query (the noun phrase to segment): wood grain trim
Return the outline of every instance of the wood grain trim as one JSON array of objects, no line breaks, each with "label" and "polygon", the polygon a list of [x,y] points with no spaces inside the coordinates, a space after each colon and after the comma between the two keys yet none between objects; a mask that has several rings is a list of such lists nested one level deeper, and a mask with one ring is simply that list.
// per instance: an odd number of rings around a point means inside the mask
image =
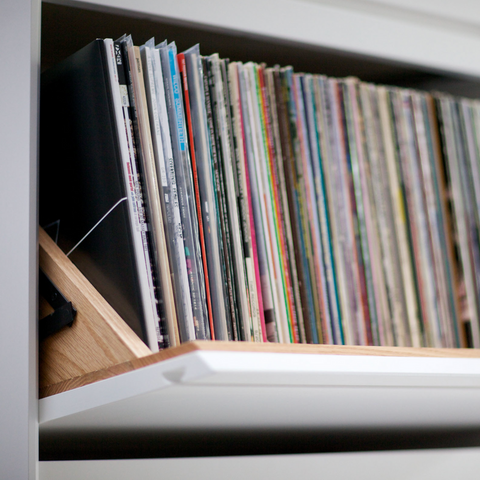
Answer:
[{"label": "wood grain trim", "polygon": [[39,383],[41,388],[119,364],[134,358],[151,355],[151,351],[106,301],[45,232],[40,228],[39,235],[39,258],[41,268],[72,304],[77,311],[77,317],[71,329],[67,327],[41,342],[39,363],[40,373]]},{"label": "wood grain trim", "polygon": [[58,282],[57,286],[63,288],[65,294],[78,299],[77,301],[83,301],[91,308],[97,311],[108,326],[118,337],[121,342],[131,351],[138,356],[143,356],[152,353],[130,328],[125,322],[105,300],[78,269],[59,248],[41,227],[39,233],[40,257],[40,265],[44,271],[50,278],[54,277],[58,278]]}]

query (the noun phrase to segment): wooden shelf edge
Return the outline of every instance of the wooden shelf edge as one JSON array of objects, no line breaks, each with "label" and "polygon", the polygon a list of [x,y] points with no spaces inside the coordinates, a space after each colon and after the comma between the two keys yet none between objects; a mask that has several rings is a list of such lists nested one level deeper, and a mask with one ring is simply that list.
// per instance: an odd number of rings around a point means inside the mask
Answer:
[{"label": "wooden shelf edge", "polygon": [[211,351],[257,353],[306,354],[321,355],[347,355],[405,357],[440,358],[480,358],[480,350],[472,349],[457,349],[389,347],[354,346],[287,344],[208,341],[194,341],[164,350],[160,352],[139,358],[132,359],[107,368],[95,371],[51,385],[46,386],[40,389],[40,399],[67,391],[129,372],[170,359],[196,351]]}]

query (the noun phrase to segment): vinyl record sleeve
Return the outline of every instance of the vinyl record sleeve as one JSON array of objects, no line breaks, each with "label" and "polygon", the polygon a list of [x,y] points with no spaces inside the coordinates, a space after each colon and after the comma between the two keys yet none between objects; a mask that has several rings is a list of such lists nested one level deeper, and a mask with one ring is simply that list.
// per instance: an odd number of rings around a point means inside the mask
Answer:
[{"label": "vinyl record sleeve", "polygon": [[249,173],[253,187],[252,191],[256,198],[256,203],[259,209],[255,215],[255,224],[258,232],[257,223],[263,226],[265,260],[264,271],[267,275],[264,279],[266,289],[270,287],[273,306],[275,313],[274,322],[267,321],[266,317],[267,338],[282,342],[290,342],[287,319],[283,286],[278,260],[278,246],[275,229],[275,220],[273,216],[272,201],[268,182],[267,161],[268,152],[266,148],[264,127],[258,75],[258,66],[250,62],[243,67],[245,82],[245,94],[251,137],[251,154],[248,158]]},{"label": "vinyl record sleeve", "polygon": [[206,255],[205,261],[207,262],[213,316],[211,320],[213,324],[214,338],[218,340],[227,340],[226,310],[228,301],[222,268],[220,243],[221,237],[219,230],[218,215],[212,169],[212,151],[208,127],[203,79],[204,73],[198,45],[197,45],[183,53],[185,64],[191,111],[191,122],[189,126],[190,138],[194,140],[190,142],[190,147],[195,150],[201,216],[203,220],[203,227]]},{"label": "vinyl record sleeve", "polygon": [[[363,110],[371,110],[372,123],[370,134],[373,138],[372,142],[378,142],[381,147],[380,153],[384,156],[387,173],[390,196],[398,247],[407,312],[411,328],[413,345],[419,344],[424,345],[424,337],[421,310],[420,294],[415,269],[414,256],[412,239],[407,215],[406,194],[401,175],[399,160],[399,149],[395,134],[392,106],[390,99],[391,93],[386,87],[377,87],[371,86],[362,88]],[[385,286],[387,284],[385,280],[380,283],[378,288],[382,296],[387,294]],[[385,338],[390,336],[385,324],[384,340],[390,343]],[[417,323],[418,327],[414,328],[413,323]],[[376,222],[379,229],[380,220]],[[419,334],[415,334],[415,330],[419,330]],[[384,275],[383,270],[379,275]]]},{"label": "vinyl record sleeve", "polygon": [[359,83],[357,91],[357,104],[361,112],[361,125],[356,125],[356,133],[361,138],[357,138],[359,178],[362,190],[365,227],[365,242],[363,246],[365,251],[364,255],[368,262],[366,266],[367,277],[370,299],[374,299],[374,304],[370,306],[372,338],[375,345],[387,345],[386,334],[390,320],[387,302],[387,296],[384,281],[382,262],[383,257],[378,233],[379,223],[377,216],[377,210],[373,195],[371,164],[372,157],[382,154],[383,150],[379,136],[379,125],[378,112],[374,113],[370,100],[372,93],[369,84]]},{"label": "vinyl record sleeve", "polygon": [[[247,162],[242,110],[240,94],[237,63],[230,63],[228,67],[228,85],[231,102],[232,118],[232,132],[235,148],[235,174],[237,183],[237,199],[239,210],[239,216],[240,230],[245,260],[245,271],[248,284],[248,290],[252,323],[253,340],[257,342],[266,341],[266,332],[263,311],[263,300],[257,291],[260,281],[255,272],[256,268],[259,275],[256,248],[256,240],[254,245],[251,228],[253,224],[250,217],[251,216],[248,194],[247,179],[248,175],[246,163]],[[262,309],[260,312],[260,305],[262,305]]]},{"label": "vinyl record sleeve", "polygon": [[301,163],[303,173],[301,187],[305,194],[304,200],[305,206],[305,215],[307,219],[308,228],[307,233],[309,234],[312,256],[312,269],[311,274],[315,281],[317,297],[321,315],[317,320],[317,329],[321,334],[323,343],[332,343],[333,337],[331,324],[332,318],[331,307],[328,296],[328,289],[323,250],[321,239],[320,226],[316,201],[312,160],[312,146],[310,142],[308,121],[312,119],[308,115],[312,100],[311,92],[308,87],[307,80],[303,74],[294,74],[295,98],[297,109],[297,121],[300,144],[301,158],[296,160]]},{"label": "vinyl record sleeve", "polygon": [[[147,44],[141,47],[141,52],[145,83],[146,97],[148,106],[151,135],[156,168],[159,197],[164,226],[166,250],[163,257],[168,259],[172,286],[178,320],[175,326],[179,336],[185,338],[185,323],[189,321],[194,322],[187,316],[191,309],[189,292],[185,295],[179,294],[180,278],[188,278],[185,264],[183,239],[178,233],[181,229],[181,225],[175,180],[172,176],[172,159],[169,133],[165,134],[164,130],[168,128],[168,121],[165,117],[166,111],[164,87],[159,54],[155,47],[153,38]],[[189,301],[185,307],[185,300]]]},{"label": "vinyl record sleeve", "polygon": [[257,158],[257,146],[255,140],[255,135],[254,124],[252,120],[252,100],[248,77],[245,66],[241,64],[237,64],[237,68],[244,129],[244,141],[246,156],[246,165],[245,171],[248,182],[250,195],[252,216],[253,217],[259,275],[260,279],[263,310],[267,340],[273,342],[278,341],[275,322],[276,316],[273,295],[273,287],[270,275],[267,251],[267,233],[262,212],[261,200],[255,166],[255,158]]},{"label": "vinyl record sleeve", "polygon": [[147,333],[151,343],[157,348],[166,346],[165,342],[159,343],[160,320],[163,315],[163,304],[158,301],[159,295],[157,279],[157,270],[152,253],[152,247],[149,236],[149,228],[146,216],[144,194],[140,177],[137,153],[134,140],[134,129],[130,116],[131,104],[129,99],[125,68],[122,56],[120,43],[106,38],[104,41],[109,59],[109,69],[120,149],[124,175],[124,181],[129,195],[128,202],[134,243],[142,297],[146,319]]},{"label": "vinyl record sleeve", "polygon": [[233,140],[230,110],[230,102],[226,74],[226,60],[219,58],[217,54],[209,56],[210,66],[212,70],[212,79],[215,85],[214,117],[218,134],[217,137],[219,141],[218,147],[221,152],[225,194],[225,202],[227,207],[231,242],[233,275],[236,292],[237,307],[239,314],[237,325],[240,339],[247,341],[252,340],[251,329],[251,315],[245,271],[245,263],[240,229],[239,210],[237,204],[237,183],[234,174],[234,157]]},{"label": "vinyl record sleeve", "polygon": [[254,163],[264,227],[266,240],[266,251],[269,264],[269,272],[276,315],[275,317],[278,342],[292,343],[291,331],[287,306],[287,300],[284,279],[280,261],[280,247],[270,171],[270,159],[262,94],[262,88],[260,74],[261,66],[250,62],[244,67],[249,79],[249,89],[251,97],[251,122],[253,135],[255,156]]},{"label": "vinyl record sleeve", "polygon": [[293,343],[299,343],[299,331],[294,308],[293,290],[290,273],[287,262],[287,253],[281,208],[279,185],[275,167],[276,163],[276,156],[272,126],[272,118],[270,105],[267,90],[267,82],[264,65],[257,66],[257,73],[259,92],[259,98],[260,116],[263,133],[263,137],[265,154],[265,170],[264,177],[266,181],[266,190],[269,194],[269,200],[268,205],[271,212],[271,216],[276,247],[274,250],[274,259],[280,271],[279,296],[282,299],[285,306],[286,322],[286,331],[284,335]]},{"label": "vinyl record sleeve", "polygon": [[289,105],[290,99],[285,70],[274,69],[275,94],[282,153],[281,166],[285,180],[285,189],[292,234],[294,257],[297,273],[301,303],[303,322],[305,333],[305,339],[307,343],[315,343],[316,339],[312,330],[312,324],[315,318],[315,312],[307,260],[305,255],[303,230],[301,226],[299,206],[296,188],[297,179],[295,167],[293,133],[291,129],[289,113]]},{"label": "vinyl record sleeve", "polygon": [[185,246],[185,251],[192,304],[196,339],[205,339],[209,336],[208,315],[206,302],[205,285],[202,257],[199,239],[197,213],[187,135],[181,87],[181,81],[176,57],[177,51],[175,43],[171,43],[159,48],[164,78],[164,85],[167,103],[167,109],[172,142],[172,146],[180,210],[182,218],[183,234]]},{"label": "vinyl record sleeve", "polygon": [[453,327],[456,322],[455,312],[450,307],[450,298],[445,260],[449,257],[446,251],[442,211],[437,192],[438,179],[431,147],[432,143],[428,123],[428,114],[424,95],[417,92],[411,92],[411,99],[419,156],[419,168],[424,192],[426,211],[426,218],[428,227],[432,260],[432,279],[436,287],[436,299],[439,309],[439,316],[438,320],[439,334],[442,346],[452,348],[458,345]]},{"label": "vinyl record sleeve", "polygon": [[457,277],[457,295],[464,298],[460,302],[460,315],[465,328],[470,333],[473,346],[478,348],[479,342],[478,314],[473,273],[471,268],[464,201],[461,189],[461,183],[454,132],[453,99],[445,95],[439,95],[436,100],[437,102],[438,118],[444,146],[446,183],[450,192],[451,224],[453,232]]},{"label": "vinyl record sleeve", "polygon": [[462,273],[459,283],[463,281],[466,292],[467,314],[470,324],[473,343],[474,347],[478,348],[480,340],[478,295],[477,291],[478,287],[471,245],[471,206],[467,205],[469,201],[467,187],[468,178],[466,178],[465,165],[465,152],[460,144],[460,127],[456,103],[454,99],[443,95],[439,100],[439,108],[443,136],[445,144],[447,173],[453,201],[453,216],[458,237],[458,243]]},{"label": "vinyl record sleeve", "polygon": [[[145,320],[132,236],[130,215],[126,201],[127,193],[123,177],[113,103],[104,44],[103,40],[96,40],[42,75],[41,83],[40,206],[40,223],[54,237],[62,250],[67,253],[116,205],[100,224],[82,241],[69,257],[89,280],[143,341],[147,343]],[[57,227],[48,228],[49,224],[56,223]]]},{"label": "vinyl record sleeve", "polygon": [[233,255],[233,250],[226,193],[226,188],[223,170],[223,151],[221,147],[221,134],[217,120],[217,103],[216,84],[212,65],[209,57],[203,57],[202,61],[204,77],[204,85],[205,101],[212,153],[212,170],[215,184],[215,188],[219,225],[222,235],[222,241],[220,246],[223,253],[224,275],[226,282],[226,291],[228,292],[229,320],[227,320],[227,329],[229,332],[229,339],[233,340],[237,340],[241,339],[239,330],[240,314],[237,302],[237,294],[234,274]]},{"label": "vinyl record sleeve", "polygon": [[[424,323],[427,327],[426,333],[430,346],[441,346],[441,339],[439,333],[439,307],[436,298],[436,290],[429,233],[427,222],[423,185],[420,177],[417,142],[414,130],[412,105],[409,94],[405,91],[397,90],[394,96],[395,127],[398,135],[400,168],[402,179],[406,194],[407,213],[409,220],[410,231],[412,235],[420,294],[423,304],[423,315]],[[398,267],[394,265],[392,271],[395,281]],[[406,324],[403,328],[406,335],[409,328]],[[401,341],[401,330],[399,330],[399,341]],[[401,323],[397,323],[397,328],[401,328]],[[402,312],[404,316],[406,311]]]},{"label": "vinyl record sleeve", "polygon": [[[461,142],[463,154],[460,158],[461,160],[462,185],[465,202],[468,227],[468,235],[470,252],[472,268],[474,273],[474,281],[476,285],[476,294],[478,303],[480,288],[480,246],[478,216],[474,194],[474,190],[472,169],[474,164],[478,161],[476,157],[476,149],[473,143],[473,135],[470,115],[464,103],[458,99],[456,102],[456,123],[458,123],[459,136],[457,138],[457,142]],[[476,305],[480,310],[480,305]]]},{"label": "vinyl record sleeve", "polygon": [[[327,279],[329,300],[331,307],[331,314],[333,343],[338,344],[343,344],[343,334],[341,322],[341,313],[338,295],[337,276],[334,260],[334,255],[332,243],[331,225],[331,221],[328,208],[329,200],[327,195],[325,169],[325,163],[327,155],[325,149],[326,142],[322,111],[322,106],[320,88],[320,76],[313,76],[311,79],[311,87],[313,91],[313,97],[310,107],[307,103],[307,109],[311,118],[309,122],[313,170],[315,178],[316,199],[318,212],[321,228],[321,237],[323,245],[325,270]],[[310,79],[307,76],[307,83]]]},{"label": "vinyl record sleeve", "polygon": [[464,347],[468,345],[464,329],[462,328],[458,297],[456,288],[457,272],[454,256],[454,230],[448,208],[449,194],[447,186],[440,134],[440,126],[437,115],[437,110],[434,97],[429,94],[425,94],[426,106],[426,118],[428,118],[428,127],[430,134],[433,166],[432,166],[436,179],[435,183],[437,199],[440,213],[440,220],[443,230],[443,236],[441,233],[441,238],[444,243],[443,247],[444,251],[444,261],[448,286],[448,291],[449,303],[451,310],[450,320],[454,323],[453,327],[457,341],[457,346]]},{"label": "vinyl record sleeve", "polygon": [[348,140],[349,175],[353,189],[351,197],[353,218],[354,222],[355,242],[357,254],[356,259],[356,265],[359,276],[359,281],[364,318],[364,331],[363,336],[368,345],[374,344],[372,322],[376,325],[375,302],[371,269],[370,252],[368,244],[364,198],[365,197],[361,180],[361,170],[364,165],[361,139],[362,135],[361,130],[362,119],[358,105],[358,98],[357,93],[358,83],[357,79],[350,78],[343,81],[343,92],[346,132]]},{"label": "vinyl record sleeve", "polygon": [[288,204],[285,175],[283,167],[283,158],[282,141],[280,133],[280,122],[278,110],[278,100],[275,85],[275,75],[279,73],[277,69],[267,68],[265,71],[266,83],[268,95],[268,104],[271,120],[271,127],[274,145],[273,166],[272,164],[273,174],[276,179],[278,193],[277,206],[279,213],[279,220],[283,234],[282,238],[284,243],[284,258],[285,264],[284,268],[289,270],[289,277],[291,288],[292,315],[297,326],[298,330],[299,342],[306,343],[306,337],[297,267],[295,261],[295,255],[291,221]]},{"label": "vinyl record sleeve", "polygon": [[185,121],[185,135],[188,135],[188,140],[190,165],[193,183],[193,192],[196,209],[198,225],[198,240],[199,242],[205,282],[204,281],[205,291],[205,303],[207,308],[208,318],[208,322],[206,317],[205,325],[206,339],[214,338],[214,330],[212,304],[210,290],[210,284],[205,241],[202,212],[202,205],[200,197],[196,152],[196,145],[193,133],[190,94],[187,76],[185,56],[182,52],[181,54],[177,54],[177,61],[179,82],[182,93]]},{"label": "vinyl record sleeve", "polygon": [[165,229],[161,206],[155,162],[146,99],[143,70],[140,55],[139,47],[134,46],[131,35],[122,37],[119,41],[122,51],[128,85],[134,131],[136,150],[142,187],[144,194],[147,220],[149,225],[148,234],[151,247],[151,253],[156,269],[157,296],[159,304],[159,319],[157,333],[159,344],[165,347],[170,346],[168,323],[173,326],[177,322],[176,311],[171,282],[169,262],[166,254]]},{"label": "vinyl record sleeve", "polygon": [[332,100],[335,135],[335,148],[338,163],[337,168],[337,194],[337,209],[341,204],[343,208],[342,236],[345,240],[344,249],[346,272],[346,278],[350,295],[352,311],[351,322],[352,341],[356,344],[365,344],[365,328],[363,292],[359,269],[358,254],[356,235],[357,212],[354,197],[350,155],[348,151],[348,135],[346,125],[345,96],[343,90],[343,80],[330,79],[330,92]]},{"label": "vinyl record sleeve", "polygon": [[162,207],[166,222],[167,251],[169,255],[172,278],[177,310],[180,338],[184,341],[194,338],[194,327],[192,307],[185,253],[185,249],[175,170],[166,101],[162,67],[159,52],[155,45],[154,39],[150,39],[145,46],[144,50],[147,69],[149,64],[151,69],[150,96],[152,108],[151,120],[154,122],[155,132],[152,136],[156,150],[155,156],[159,173]]}]

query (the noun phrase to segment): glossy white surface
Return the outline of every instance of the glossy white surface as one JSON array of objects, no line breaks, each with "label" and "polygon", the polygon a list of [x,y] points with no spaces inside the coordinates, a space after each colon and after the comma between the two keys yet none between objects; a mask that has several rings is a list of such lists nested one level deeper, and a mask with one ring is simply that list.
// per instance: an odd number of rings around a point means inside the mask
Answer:
[{"label": "glossy white surface", "polygon": [[40,400],[40,430],[45,433],[86,432],[105,429],[122,432],[128,431],[210,429],[231,430],[254,429],[329,429],[338,430],[367,427],[373,428],[464,427],[480,426],[480,359],[457,359],[316,355],[302,355],[200,351],[194,352],[110,379]]}]

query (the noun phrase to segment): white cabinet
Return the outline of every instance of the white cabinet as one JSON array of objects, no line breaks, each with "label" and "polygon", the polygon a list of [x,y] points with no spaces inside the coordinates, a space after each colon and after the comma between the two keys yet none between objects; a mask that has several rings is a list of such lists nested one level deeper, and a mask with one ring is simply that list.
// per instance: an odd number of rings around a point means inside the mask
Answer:
[{"label": "white cabinet", "polygon": [[0,162],[2,186],[0,190],[0,329],[0,376],[2,386],[0,396],[0,469],[2,478],[16,479],[34,478],[37,455],[37,415],[36,330],[35,326],[36,310],[36,291],[37,247],[36,243],[37,149],[37,124],[38,98],[40,6],[39,2],[8,0],[0,3],[0,41],[2,45],[0,59],[2,73],[0,81],[0,141],[1,147]]},{"label": "white cabinet", "polygon": [[[153,366],[40,401],[40,433],[51,444],[95,432],[128,442],[129,431],[159,434],[213,428],[224,432],[293,429],[339,430],[357,428],[367,429],[466,428],[479,427],[480,372],[479,359],[444,359],[331,356],[311,356],[201,352]],[[115,36],[119,28],[127,30],[129,22],[139,33],[189,42],[201,41],[206,54],[215,43],[223,55],[246,59],[285,62],[297,61],[306,71],[354,75],[384,83],[414,81],[471,94],[476,92],[480,77],[480,9],[473,1],[423,2],[331,0],[246,0],[241,2],[214,0],[93,0],[44,3],[45,14],[42,58],[46,64],[99,36]],[[36,330],[37,150],[38,75],[40,67],[40,0],[5,0],[0,4],[1,74],[0,117],[1,164],[0,215],[0,284],[1,352],[0,469],[2,478],[34,478],[37,474]],[[92,31],[100,22],[103,31]]]},{"label": "white cabinet", "polygon": [[226,478],[233,480],[273,478],[283,480],[298,478],[305,480],[315,480],[319,478],[327,480],[349,480],[353,478],[357,480],[449,480],[453,478],[461,478],[465,480],[475,480],[478,476],[478,465],[480,458],[480,449],[470,448],[468,449],[423,450],[394,452],[367,452],[272,456],[253,456],[210,458],[169,459],[54,462],[41,462],[40,467],[40,480],[47,480],[82,480],[86,478],[93,480],[129,480],[141,476],[142,480],[156,480],[160,478],[167,478],[171,480],[181,480],[192,477],[199,480],[209,480],[213,478]]},{"label": "white cabinet", "polygon": [[39,405],[40,430],[46,438],[79,432],[95,434],[104,430],[122,435],[128,432],[211,431],[270,431],[376,429],[480,427],[480,411],[476,406],[480,401],[480,359],[400,357],[209,351],[195,351],[131,372],[42,399]]}]

